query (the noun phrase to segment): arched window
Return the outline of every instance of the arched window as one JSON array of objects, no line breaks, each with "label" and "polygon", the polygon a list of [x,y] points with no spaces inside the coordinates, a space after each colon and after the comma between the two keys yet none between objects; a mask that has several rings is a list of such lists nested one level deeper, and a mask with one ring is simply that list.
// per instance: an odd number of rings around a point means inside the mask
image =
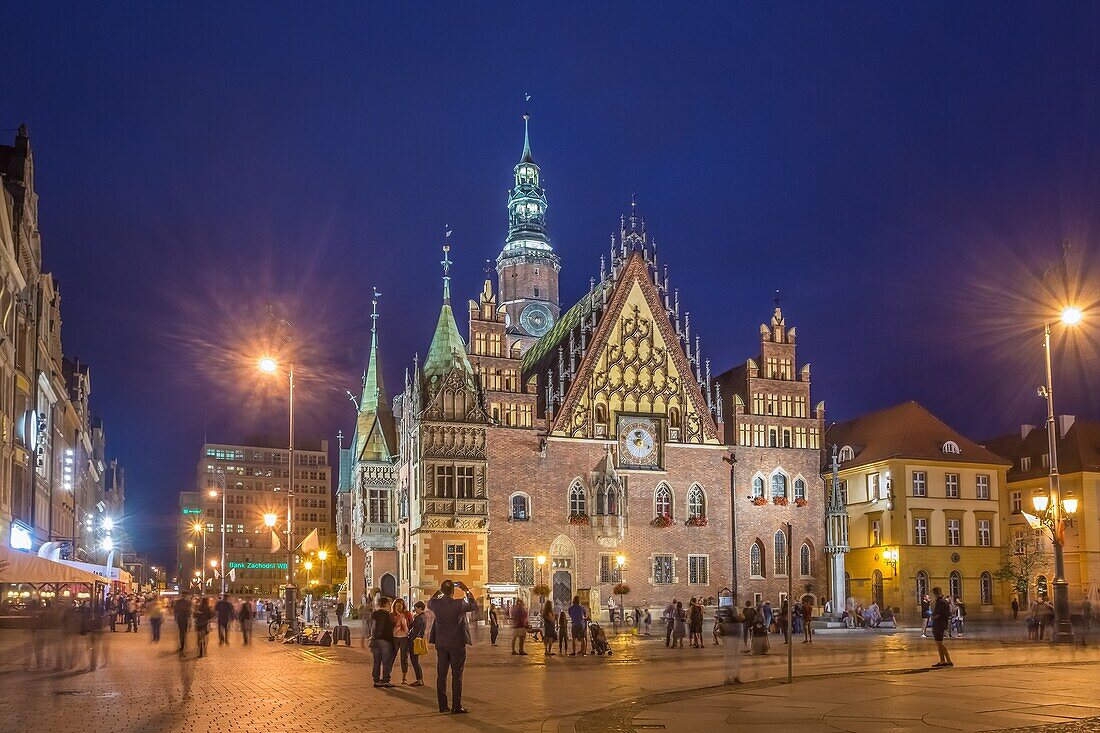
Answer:
[{"label": "arched window", "polygon": [[987,571],[983,571],[980,575],[980,601],[981,605],[992,605],[993,601],[993,582],[991,574]]},{"label": "arched window", "polygon": [[801,478],[799,478],[794,481],[794,500],[806,500],[806,482]]},{"label": "arched window", "polygon": [[687,502],[688,516],[702,518],[706,516],[706,509],[705,496],[701,487],[697,485],[693,485],[689,491]]},{"label": "arched window", "polygon": [[607,514],[611,516],[617,516],[619,513],[619,508],[618,493],[614,487],[609,487],[606,494],[607,502]]},{"label": "arched window", "polygon": [[596,489],[596,515],[606,515],[606,492],[602,487]]},{"label": "arched window", "polygon": [[1038,596],[1044,600],[1048,598],[1048,581],[1046,575],[1038,575],[1036,586]]},{"label": "arched window", "polygon": [[948,440],[943,444],[942,449],[943,454],[954,454],[956,455],[961,453],[961,450],[958,444],[954,441]]},{"label": "arched window", "polygon": [[580,515],[587,514],[587,510],[586,495],[583,487],[578,483],[574,483],[569,492],[569,507],[570,515]]},{"label": "arched window", "polygon": [[927,572],[923,570],[921,570],[916,573],[916,600],[918,604],[924,600],[925,596],[929,596],[929,578]]},{"label": "arched window", "polygon": [[952,597],[962,597],[962,575],[957,571],[952,571],[949,575],[949,592]]},{"label": "arched window", "polygon": [[846,445],[841,448],[838,455],[838,461],[842,463],[848,461],[854,460],[855,456],[853,448]]},{"label": "arched window", "polygon": [[750,576],[760,578],[764,577],[763,566],[763,544],[758,540],[750,547]]},{"label": "arched window", "polygon": [[511,517],[512,521],[526,521],[530,519],[530,514],[529,499],[525,494],[516,493],[511,498]]},{"label": "arched window", "polygon": [[872,572],[872,601],[880,606],[884,605],[883,596],[883,576],[880,570],[876,569]]},{"label": "arched window", "polygon": [[801,546],[799,555],[800,561],[800,575],[803,577],[808,577],[812,575],[811,552],[810,546],[806,543]]},{"label": "arched window", "polygon": [[772,493],[772,498],[787,498],[787,476],[781,473],[777,473],[772,476],[772,485],[771,489]]},{"label": "arched window", "polygon": [[851,579],[850,573],[846,572],[844,580],[845,590],[845,603],[848,598],[853,598],[852,594]]},{"label": "arched window", "polygon": [[672,501],[672,494],[670,488],[663,484],[658,486],[655,492],[655,517],[661,517],[666,516],[671,518],[673,506]]},{"label": "arched window", "polygon": [[787,575],[787,562],[786,535],[783,530],[778,530],[774,536],[774,573],[778,576],[783,576]]},{"label": "arched window", "polygon": [[752,486],[752,493],[753,497],[764,497],[764,478],[758,476],[753,479]]}]

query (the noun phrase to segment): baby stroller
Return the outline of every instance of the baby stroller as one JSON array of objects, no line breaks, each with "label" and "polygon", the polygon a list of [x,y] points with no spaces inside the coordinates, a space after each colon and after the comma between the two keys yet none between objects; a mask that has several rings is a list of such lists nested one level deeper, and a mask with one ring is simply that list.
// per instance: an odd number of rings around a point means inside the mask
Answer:
[{"label": "baby stroller", "polygon": [[599,624],[594,621],[590,621],[589,628],[592,652],[602,656],[606,651],[607,656],[612,656],[612,651],[607,640],[606,634]]}]

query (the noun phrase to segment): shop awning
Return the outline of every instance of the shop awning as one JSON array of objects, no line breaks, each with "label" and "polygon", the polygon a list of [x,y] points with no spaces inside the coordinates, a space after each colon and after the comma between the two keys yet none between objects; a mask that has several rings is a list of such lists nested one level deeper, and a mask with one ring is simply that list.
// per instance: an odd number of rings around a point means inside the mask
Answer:
[{"label": "shop awning", "polygon": [[27,553],[0,546],[0,583],[26,583],[30,584],[53,583],[108,583],[107,578]]}]

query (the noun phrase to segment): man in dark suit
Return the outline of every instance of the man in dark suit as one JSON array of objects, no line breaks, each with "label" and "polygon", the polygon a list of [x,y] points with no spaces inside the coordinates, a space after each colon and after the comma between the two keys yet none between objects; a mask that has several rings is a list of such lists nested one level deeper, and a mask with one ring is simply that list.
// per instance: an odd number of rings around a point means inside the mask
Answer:
[{"label": "man in dark suit", "polygon": [[[466,646],[472,644],[465,614],[477,610],[477,605],[469,589],[460,581],[456,583],[446,579],[441,585],[439,592],[429,600],[428,606],[435,617],[429,641],[437,647],[437,694],[439,711],[460,714],[470,712],[461,706],[462,678],[466,656]],[[451,673],[453,707],[449,708],[446,690],[448,668]],[[465,593],[465,598],[454,599],[455,585]]]}]

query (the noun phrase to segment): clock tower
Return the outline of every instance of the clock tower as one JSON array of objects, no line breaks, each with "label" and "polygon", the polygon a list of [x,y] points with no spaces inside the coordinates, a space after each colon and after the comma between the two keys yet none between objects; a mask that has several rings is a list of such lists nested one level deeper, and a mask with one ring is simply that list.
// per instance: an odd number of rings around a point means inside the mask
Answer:
[{"label": "clock tower", "polygon": [[531,154],[528,126],[530,115],[524,114],[524,143],[521,158],[514,169],[514,186],[508,198],[509,226],[504,247],[497,259],[498,286],[506,320],[506,333],[510,346],[518,342],[523,353],[551,329],[559,317],[558,282],[560,259],[551,246],[546,228],[547,198],[540,182],[540,171]]}]

